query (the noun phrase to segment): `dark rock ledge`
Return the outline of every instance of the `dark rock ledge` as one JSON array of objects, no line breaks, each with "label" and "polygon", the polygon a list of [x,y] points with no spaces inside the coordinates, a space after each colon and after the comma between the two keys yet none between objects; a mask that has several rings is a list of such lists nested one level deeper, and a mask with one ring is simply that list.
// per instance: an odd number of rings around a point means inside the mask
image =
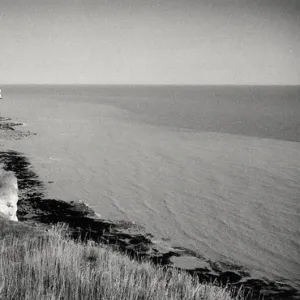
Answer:
[{"label": "dark rock ledge", "polygon": [[[129,222],[118,222],[99,218],[95,212],[85,203],[77,203],[73,202],[69,203],[55,199],[45,199],[43,191],[44,187],[37,175],[33,170],[28,159],[21,153],[10,150],[2,150],[0,147],[0,164],[5,170],[14,172],[18,178],[19,192],[19,199],[17,216],[19,220],[32,226],[47,227],[60,223],[66,223],[71,237],[85,241],[89,239],[98,242],[109,245],[116,250],[125,253],[131,257],[140,260],[149,260],[155,264],[166,266],[172,266],[172,258],[177,257],[192,257],[204,262],[205,267],[185,271],[197,276],[201,282],[218,282],[222,284],[230,284],[238,290],[242,285],[245,290],[245,294],[249,294],[249,299],[300,299],[299,291],[283,283],[270,281],[266,279],[254,279],[240,266],[229,265],[219,262],[213,262],[208,260],[196,253],[184,248],[175,248],[164,251],[160,251],[152,241],[152,236],[141,227]],[[8,121],[3,119],[0,128],[0,135],[5,136],[2,131],[14,131],[14,126],[21,124],[11,123],[2,124]],[[17,139],[31,134],[29,133],[25,134],[21,133],[16,133]]]}]

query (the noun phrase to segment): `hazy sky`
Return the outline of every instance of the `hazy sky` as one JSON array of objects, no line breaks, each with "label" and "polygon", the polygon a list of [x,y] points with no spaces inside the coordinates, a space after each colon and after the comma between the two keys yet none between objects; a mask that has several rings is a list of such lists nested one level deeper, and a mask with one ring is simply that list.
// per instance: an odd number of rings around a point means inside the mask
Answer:
[{"label": "hazy sky", "polygon": [[68,0],[0,0],[0,83],[26,83],[141,84],[300,84],[300,0]]}]

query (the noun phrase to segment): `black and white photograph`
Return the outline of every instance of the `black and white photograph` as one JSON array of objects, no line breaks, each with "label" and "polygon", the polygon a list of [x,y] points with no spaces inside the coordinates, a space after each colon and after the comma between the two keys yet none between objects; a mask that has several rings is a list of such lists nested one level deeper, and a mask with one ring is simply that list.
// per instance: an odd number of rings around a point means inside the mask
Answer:
[{"label": "black and white photograph", "polygon": [[300,0],[0,0],[0,300],[300,300]]}]

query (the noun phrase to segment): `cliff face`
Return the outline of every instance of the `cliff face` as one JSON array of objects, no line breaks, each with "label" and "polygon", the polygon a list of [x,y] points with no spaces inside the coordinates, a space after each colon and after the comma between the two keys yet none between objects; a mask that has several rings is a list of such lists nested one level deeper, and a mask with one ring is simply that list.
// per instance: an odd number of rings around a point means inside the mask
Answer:
[{"label": "cliff face", "polygon": [[18,221],[18,219],[16,215],[17,210],[18,196],[18,188],[17,179],[13,173],[11,172],[0,171],[0,211],[1,215],[7,217],[9,220]]},{"label": "cliff face", "polygon": [[[5,164],[3,164],[0,157],[0,218],[14,221],[18,221],[17,215],[18,191],[18,183],[15,174],[19,173],[14,169],[12,173],[10,169],[5,169]],[[6,140],[18,140],[33,134],[33,133],[16,129],[14,128],[18,126],[23,124],[14,122],[10,118],[0,117],[0,147],[1,145],[1,141]],[[4,170],[1,169],[3,166]]]}]

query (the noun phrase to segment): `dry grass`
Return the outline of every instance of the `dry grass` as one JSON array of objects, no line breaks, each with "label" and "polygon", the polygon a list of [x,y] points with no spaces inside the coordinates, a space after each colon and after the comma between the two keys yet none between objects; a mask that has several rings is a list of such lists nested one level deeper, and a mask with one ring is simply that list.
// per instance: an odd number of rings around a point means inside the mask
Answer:
[{"label": "dry grass", "polygon": [[[147,262],[139,263],[106,247],[89,243],[85,244],[73,241],[63,236],[59,227],[43,234],[35,234],[30,230],[23,230],[21,235],[16,235],[13,239],[11,234],[0,236],[0,288],[2,287],[0,298],[7,300],[51,300],[114,299],[119,300],[124,299],[128,300],[139,299],[213,299],[228,300],[232,298],[228,289],[219,287],[212,284],[199,284],[196,279],[183,272],[179,272],[174,269],[168,270],[154,266]],[[235,299],[243,299],[241,295]]]}]

